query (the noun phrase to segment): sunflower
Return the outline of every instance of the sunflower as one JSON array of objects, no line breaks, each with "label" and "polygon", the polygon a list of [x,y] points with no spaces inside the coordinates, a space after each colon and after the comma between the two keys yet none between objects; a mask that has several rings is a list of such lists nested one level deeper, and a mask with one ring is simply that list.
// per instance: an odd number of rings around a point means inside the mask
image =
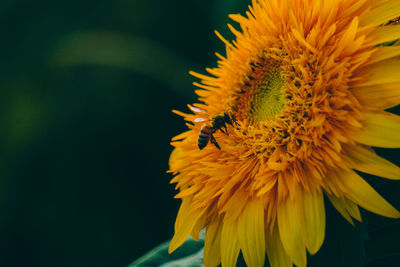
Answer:
[{"label": "sunflower", "polygon": [[[384,0],[253,0],[245,16],[234,14],[229,17],[240,25],[241,31],[228,25],[235,37],[235,41],[229,42],[216,32],[226,46],[226,56],[216,54],[219,59],[217,68],[206,69],[210,76],[190,72],[202,81],[195,84],[199,102],[190,106],[191,114],[175,111],[187,121],[188,130],[172,139],[173,151],[170,157],[170,170],[175,176],[172,181],[180,192],[175,196],[182,200],[175,224],[175,234],[170,244],[170,254],[190,236],[197,239],[201,229],[205,228],[204,266],[235,266],[240,250],[247,266],[263,266],[267,254],[271,267],[306,266],[307,253],[314,254],[321,248],[325,233],[325,218],[324,195],[342,216],[353,225],[353,219],[361,221],[359,206],[373,213],[392,218],[400,218],[400,213],[387,202],[360,176],[360,172],[395,180],[400,179],[400,168],[376,154],[371,147],[400,148],[400,117],[384,110],[400,104],[400,45],[387,46],[383,44],[400,39],[400,26],[389,23],[400,15],[400,1]],[[198,144],[200,130],[203,141],[212,141],[200,151]],[[229,118],[216,125],[216,117]]]}]

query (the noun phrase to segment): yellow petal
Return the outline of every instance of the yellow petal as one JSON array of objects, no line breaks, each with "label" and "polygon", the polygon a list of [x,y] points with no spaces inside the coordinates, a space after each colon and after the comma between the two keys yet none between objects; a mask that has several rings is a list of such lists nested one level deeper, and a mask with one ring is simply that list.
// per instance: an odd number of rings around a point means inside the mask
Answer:
[{"label": "yellow petal", "polygon": [[304,45],[306,48],[315,53],[317,53],[316,49],[312,46],[304,39],[304,35],[303,35],[294,27],[291,29],[294,37],[298,40],[300,44]]},{"label": "yellow petal", "polygon": [[333,195],[327,194],[328,197],[330,201],[335,208],[348,222],[354,226],[354,223],[351,216],[342,203],[342,199],[338,198]]},{"label": "yellow petal", "polygon": [[371,45],[376,45],[391,41],[393,41],[400,38],[400,26],[387,26],[383,27],[380,27],[376,28],[373,32],[374,38],[368,43]]},{"label": "yellow petal", "polygon": [[284,247],[286,252],[289,256],[292,262],[293,262],[299,267],[305,267],[307,261],[305,245],[302,236],[303,227],[304,225],[302,205],[298,204],[301,200],[298,199],[294,200],[289,199],[284,203],[280,204],[277,208],[277,216],[279,232],[283,247]]},{"label": "yellow petal", "polygon": [[202,216],[204,217],[200,217],[200,218],[195,225],[192,230],[190,235],[195,241],[199,241],[200,237],[200,233],[203,228],[204,228],[204,224],[206,220],[206,217]]},{"label": "yellow petal", "polygon": [[183,189],[181,189],[181,190],[178,194],[173,197],[175,198],[182,198],[193,195],[199,191],[200,191],[201,187],[199,186],[191,186],[191,187]]},{"label": "yellow petal", "polygon": [[174,148],[170,155],[169,161],[169,165],[170,169],[171,169],[175,168],[173,166],[174,162],[182,153],[180,149],[175,148],[175,150]]},{"label": "yellow petal", "polygon": [[361,214],[359,208],[357,204],[348,199],[344,199],[343,204],[347,211],[349,212],[350,216],[357,220],[357,221],[362,222],[362,219]]},{"label": "yellow petal", "polygon": [[219,265],[221,261],[220,249],[221,233],[221,222],[217,220],[216,220],[211,223],[211,224],[207,226],[205,235],[204,248],[204,266],[207,267],[214,267]]},{"label": "yellow petal", "polygon": [[171,253],[184,243],[189,236],[203,212],[199,210],[192,210],[191,205],[191,197],[183,199],[181,206],[178,212],[177,218],[175,224],[175,233],[171,241],[168,252]]},{"label": "yellow petal", "polygon": [[377,51],[373,53],[369,61],[368,60],[368,64],[373,64],[380,61],[386,60],[391,58],[396,57],[400,55],[400,47],[398,46],[389,46],[391,47],[386,46],[382,46],[378,48],[377,47]]},{"label": "yellow petal", "polygon": [[252,199],[254,200],[249,201],[246,206],[238,221],[238,237],[239,245],[243,254],[244,259],[248,267],[254,267],[263,266],[265,258],[265,243],[264,212],[264,208],[261,201]]},{"label": "yellow petal", "polygon": [[222,227],[221,240],[221,263],[222,267],[235,267],[239,253],[240,249],[238,241],[237,222],[224,219]]},{"label": "yellow petal", "polygon": [[361,222],[362,220],[360,212],[358,207],[355,203],[348,199],[344,198],[340,198],[333,195],[327,195],[327,196],[335,208],[340,212],[342,216],[354,226],[352,219],[353,218]]},{"label": "yellow petal", "polygon": [[324,240],[325,234],[325,212],[324,201],[322,192],[311,194],[313,193],[307,193],[305,192],[303,196],[304,222],[304,226],[303,237],[306,242],[306,246],[311,254],[315,254],[320,248]]},{"label": "yellow petal", "polygon": [[279,233],[277,228],[276,226],[272,232],[272,234],[268,231],[266,238],[266,248],[269,261],[271,267],[292,267],[293,265],[288,255],[287,255],[279,237]]},{"label": "yellow petal", "polygon": [[229,165],[225,166],[224,166],[218,165],[220,166],[212,166],[203,168],[199,168],[198,167],[197,172],[207,175],[208,175],[212,177],[226,177],[232,174],[234,170],[234,167]]},{"label": "yellow petal", "polygon": [[232,195],[224,206],[223,205],[222,211],[226,212],[226,213],[225,217],[229,217],[230,220],[236,220],[242,212],[242,211],[248,203],[248,193],[243,190],[238,190]]},{"label": "yellow petal", "polygon": [[379,7],[380,6],[387,2],[389,0],[367,0],[366,2],[366,6],[373,8]]},{"label": "yellow petal", "polygon": [[360,26],[376,26],[387,22],[391,19],[396,18],[400,13],[400,2],[398,1],[393,1],[393,0],[387,2],[364,14],[360,17]]},{"label": "yellow petal", "polygon": [[354,17],[352,21],[348,27],[343,33],[339,42],[337,45],[337,47],[334,52],[334,55],[337,56],[341,55],[345,56],[346,54],[347,53],[343,54],[342,53],[349,45],[350,44],[354,45],[354,40],[356,36],[358,28],[359,22],[358,17]]},{"label": "yellow petal", "polygon": [[386,84],[380,84],[371,86],[363,87],[358,87],[352,88],[352,91],[355,96],[362,105],[368,108],[372,108],[384,110],[398,105],[400,102],[400,83],[388,83]]},{"label": "yellow petal", "polygon": [[380,114],[374,113],[365,113],[365,121],[363,121],[363,128],[354,136],[354,140],[360,143],[365,145],[372,146],[388,148],[400,148],[400,121],[399,117],[389,113],[384,113]]},{"label": "yellow petal", "polygon": [[365,77],[351,84],[353,88],[354,87],[367,86],[382,84],[387,83],[391,83],[400,82],[400,76],[398,71],[400,68],[400,60],[396,59],[389,59],[374,64],[367,67],[357,73],[357,77]]},{"label": "yellow petal", "polygon": [[[169,167],[171,172],[177,173],[176,170],[180,170],[187,167],[188,166],[190,166],[190,163],[186,161],[181,160],[181,158],[184,154],[184,152],[179,148],[175,148],[171,153],[169,160]],[[171,182],[172,184],[172,181]]]},{"label": "yellow petal", "polygon": [[348,155],[352,161],[352,167],[357,170],[367,173],[386,178],[396,180],[400,180],[400,168],[389,161],[377,155],[373,150],[360,146],[355,145],[353,146],[346,146],[344,147]]},{"label": "yellow petal", "polygon": [[178,211],[177,217],[175,221],[175,231],[178,227],[179,229],[183,223],[184,225],[184,221],[188,213],[189,214],[191,210],[191,204],[192,196],[190,196],[188,197],[182,198],[182,202],[180,207]]},{"label": "yellow petal", "polygon": [[362,179],[359,175],[352,171],[348,172],[344,172],[340,174],[343,183],[346,189],[345,193],[348,198],[359,205],[365,209],[377,214],[388,217],[393,218],[400,218],[400,213],[377,193],[369,184]]},{"label": "yellow petal", "polygon": [[181,140],[186,138],[193,132],[191,131],[188,131],[184,132],[180,134],[179,134],[171,139],[173,141]]}]

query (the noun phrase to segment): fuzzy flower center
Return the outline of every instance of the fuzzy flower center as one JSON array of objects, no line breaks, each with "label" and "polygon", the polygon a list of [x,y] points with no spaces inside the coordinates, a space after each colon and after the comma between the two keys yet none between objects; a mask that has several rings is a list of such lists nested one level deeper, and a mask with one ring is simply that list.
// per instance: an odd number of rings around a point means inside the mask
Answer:
[{"label": "fuzzy flower center", "polygon": [[252,97],[250,100],[250,109],[249,111],[251,119],[255,122],[261,122],[272,118],[276,115],[282,111],[284,104],[283,89],[285,82],[281,76],[281,72],[279,68],[274,68],[265,73],[265,77],[256,82]]},{"label": "fuzzy flower center", "polygon": [[230,105],[235,114],[235,118],[241,121],[246,121],[251,124],[257,124],[274,118],[283,111],[285,102],[285,94],[287,82],[287,75],[283,68],[286,64],[284,61],[284,56],[281,51],[267,51],[256,57],[251,59],[247,65],[246,70],[237,84],[237,89],[234,93]]}]

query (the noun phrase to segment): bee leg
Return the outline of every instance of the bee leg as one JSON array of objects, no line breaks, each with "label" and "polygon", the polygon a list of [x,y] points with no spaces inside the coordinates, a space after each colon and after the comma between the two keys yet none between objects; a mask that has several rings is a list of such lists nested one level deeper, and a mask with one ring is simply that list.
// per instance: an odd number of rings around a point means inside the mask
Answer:
[{"label": "bee leg", "polygon": [[[227,134],[227,130],[226,129],[225,130],[222,127],[219,129],[222,133]],[[225,127],[225,128],[227,128]]]},{"label": "bee leg", "polygon": [[221,149],[213,135],[211,133],[210,139],[211,143],[212,143],[220,150]]},{"label": "bee leg", "polygon": [[225,130],[225,134],[229,136],[228,129],[227,131],[227,127],[228,126],[224,125]]},{"label": "bee leg", "polygon": [[219,130],[223,133],[229,136],[229,133],[228,133],[226,125],[223,125]]},{"label": "bee leg", "polygon": [[236,121],[235,117],[232,115],[231,115],[230,119],[229,124],[233,126],[233,124],[237,124]]}]

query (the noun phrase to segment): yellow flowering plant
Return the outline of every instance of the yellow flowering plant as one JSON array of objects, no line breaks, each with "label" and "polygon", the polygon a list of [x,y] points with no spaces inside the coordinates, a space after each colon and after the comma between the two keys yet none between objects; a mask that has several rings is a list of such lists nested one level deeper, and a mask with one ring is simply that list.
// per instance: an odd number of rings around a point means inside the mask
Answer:
[{"label": "yellow flowering plant", "polygon": [[400,168],[376,154],[372,147],[400,148],[400,117],[384,110],[400,104],[400,45],[386,46],[381,44],[400,39],[400,26],[390,21],[400,16],[400,1],[374,0],[253,0],[245,16],[234,14],[229,17],[240,25],[240,30],[228,25],[235,37],[231,43],[217,33],[226,46],[226,56],[218,54],[218,67],[206,70],[211,76],[190,72],[202,81],[195,84],[199,102],[189,106],[191,113],[176,112],[187,121],[188,130],[172,139],[173,151],[170,157],[170,172],[175,175],[172,181],[180,192],[175,197],[183,200],[175,222],[175,234],[168,249],[171,254],[190,236],[198,240],[201,229],[205,228],[204,253],[204,266],[235,266],[240,251],[248,266],[263,266],[267,254],[271,267],[307,266],[307,252],[312,255],[318,252],[325,238],[325,197],[347,221],[353,224],[353,219],[361,221],[359,206],[373,213],[392,218],[400,218],[400,213],[378,194],[361,176],[360,172],[394,180],[400,179]]}]

